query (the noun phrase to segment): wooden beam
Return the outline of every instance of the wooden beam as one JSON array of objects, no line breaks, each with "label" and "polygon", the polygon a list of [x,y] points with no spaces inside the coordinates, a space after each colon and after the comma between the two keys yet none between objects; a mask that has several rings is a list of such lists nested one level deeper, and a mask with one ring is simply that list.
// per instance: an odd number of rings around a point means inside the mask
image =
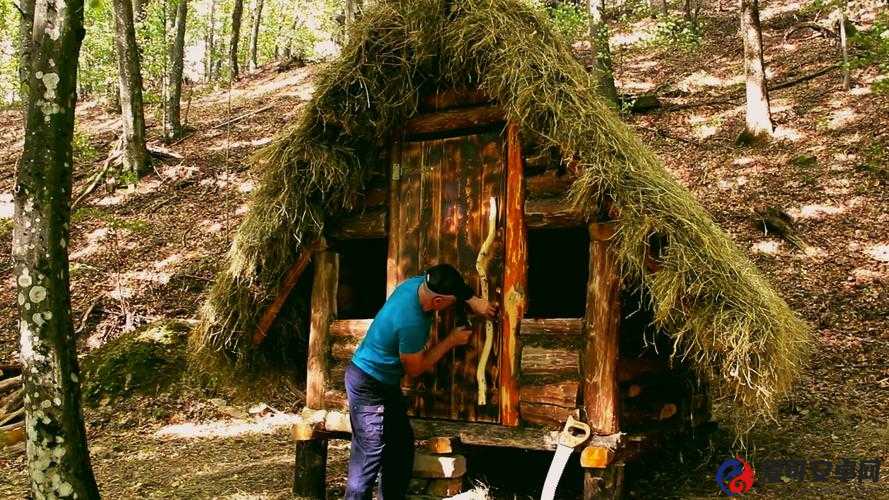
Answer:
[{"label": "wooden beam", "polygon": [[583,331],[583,319],[579,318],[565,318],[547,319],[525,318],[521,320],[521,333],[523,336],[544,335],[564,335],[569,336],[582,335]]},{"label": "wooden beam", "polygon": [[367,331],[373,321],[372,319],[351,319],[347,320],[335,320],[330,324],[329,331],[330,335],[339,336],[343,336],[359,338],[363,338]]},{"label": "wooden beam", "polygon": [[401,154],[401,148],[399,142],[393,142],[391,154],[390,172],[389,203],[388,231],[387,276],[387,289],[386,293],[387,299],[394,290],[398,282],[398,259],[400,247],[401,231],[399,231],[400,223],[400,212],[399,208],[401,203],[400,188]]},{"label": "wooden beam", "polygon": [[537,175],[527,177],[526,183],[527,199],[539,198],[558,197],[566,195],[576,178],[562,172],[560,176],[559,170],[555,169],[549,169]]},{"label": "wooden beam", "polygon": [[[558,443],[559,431],[535,428],[509,427],[497,424],[412,418],[411,423],[417,440],[446,437],[453,438],[465,445],[503,447],[547,451],[554,451]],[[343,435],[352,433],[348,413],[337,411],[318,411],[306,409],[301,413],[300,418],[316,426],[315,433],[329,433],[333,435]],[[618,450],[624,445],[620,434],[606,436],[592,436],[586,444],[590,446],[600,446]]]},{"label": "wooden beam", "polygon": [[586,224],[584,217],[581,212],[572,208],[566,199],[559,197],[550,198],[530,199],[525,202],[524,210],[527,227],[531,229],[560,228],[570,228],[581,227]]},{"label": "wooden beam", "polygon": [[312,293],[306,388],[306,405],[310,408],[320,409],[324,407],[324,397],[326,390],[326,375],[328,368],[329,349],[328,345],[329,325],[336,315],[336,305],[338,274],[338,255],[329,249],[317,253]]},{"label": "wooden beam", "polygon": [[586,345],[582,364],[583,378],[583,396],[587,422],[596,434],[612,434],[619,431],[619,395],[617,371],[620,312],[620,283],[615,259],[607,241],[601,241],[595,238],[594,230],[591,225],[590,236],[589,277],[585,320],[586,330]]},{"label": "wooden beam", "polygon": [[615,452],[612,448],[597,446],[586,446],[581,452],[580,463],[583,468],[605,468],[611,463],[615,456]]},{"label": "wooden beam", "polygon": [[519,342],[520,324],[524,316],[526,301],[527,277],[527,233],[524,214],[524,171],[518,125],[512,122],[507,129],[507,169],[505,209],[504,275],[503,281],[502,328],[500,359],[500,416],[502,425],[517,426],[519,422],[519,392],[518,375],[520,346]]},{"label": "wooden beam", "polygon": [[255,333],[252,338],[253,345],[259,345],[265,338],[269,330],[292,290],[308,265],[314,253],[318,248],[318,242],[316,241],[304,247],[301,251],[296,261],[287,272],[284,277],[279,288],[278,293],[272,303],[268,306],[260,319]]},{"label": "wooden beam", "polygon": [[520,401],[534,403],[553,405],[573,409],[577,407],[578,400],[579,382],[576,380],[569,380],[565,381],[541,385],[523,385],[520,392]]},{"label": "wooden beam", "polygon": [[352,214],[335,220],[330,223],[326,229],[326,233],[332,238],[344,240],[349,239],[366,239],[385,238],[387,234],[387,217],[388,211],[387,207],[377,207],[379,208],[370,209],[358,214]]},{"label": "wooden beam", "polygon": [[580,358],[579,353],[572,349],[550,348],[531,346],[523,346],[521,357],[521,373],[526,376],[545,375],[558,375],[564,378],[578,377],[579,373]]},{"label": "wooden beam", "polygon": [[450,110],[418,115],[407,121],[404,130],[407,137],[414,136],[443,133],[466,129],[471,129],[503,123],[505,119],[502,109],[496,106],[482,106],[470,108]]},{"label": "wooden beam", "polygon": [[421,110],[441,111],[447,109],[476,105],[491,102],[491,99],[482,91],[476,88],[470,89],[460,88],[462,89],[452,88],[422,97],[421,106]]}]

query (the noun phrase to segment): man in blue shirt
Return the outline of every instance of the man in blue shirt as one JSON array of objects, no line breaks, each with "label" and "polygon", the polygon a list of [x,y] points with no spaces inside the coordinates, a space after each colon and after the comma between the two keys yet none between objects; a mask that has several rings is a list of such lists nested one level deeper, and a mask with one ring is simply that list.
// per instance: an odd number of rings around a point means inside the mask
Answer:
[{"label": "man in blue shirt", "polygon": [[352,440],[346,495],[347,500],[371,500],[375,481],[380,474],[380,499],[400,499],[405,497],[413,466],[414,438],[408,417],[406,404],[400,388],[400,381],[405,374],[413,378],[431,369],[448,351],[469,341],[472,331],[464,326],[455,327],[446,338],[424,351],[431,325],[433,312],[447,309],[464,301],[474,313],[490,318],[496,314],[496,305],[476,296],[455,268],[446,263],[429,268],[423,275],[410,278],[398,285],[376,316],[346,370],[345,383],[349,402]]}]

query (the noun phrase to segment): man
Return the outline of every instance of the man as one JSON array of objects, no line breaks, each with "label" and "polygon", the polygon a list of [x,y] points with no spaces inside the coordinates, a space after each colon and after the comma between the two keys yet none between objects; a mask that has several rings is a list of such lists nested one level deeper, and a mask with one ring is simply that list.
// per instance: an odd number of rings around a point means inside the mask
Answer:
[{"label": "man", "polygon": [[345,383],[349,402],[352,440],[346,495],[347,500],[370,500],[378,474],[380,477],[380,499],[404,499],[413,468],[414,436],[407,414],[407,407],[400,389],[400,382],[404,373],[413,378],[431,369],[448,351],[469,341],[472,331],[464,326],[455,327],[448,336],[424,351],[434,311],[441,311],[464,301],[474,313],[491,318],[496,313],[496,305],[476,296],[455,268],[446,263],[429,268],[423,275],[408,278],[396,288],[376,316],[346,370]]}]

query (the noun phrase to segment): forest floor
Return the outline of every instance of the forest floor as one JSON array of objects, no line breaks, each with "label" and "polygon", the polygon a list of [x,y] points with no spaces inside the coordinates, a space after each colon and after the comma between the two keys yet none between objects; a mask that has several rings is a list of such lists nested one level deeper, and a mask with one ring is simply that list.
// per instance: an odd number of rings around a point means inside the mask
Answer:
[{"label": "forest floor", "polygon": [[[614,26],[616,83],[623,93],[658,92],[662,108],[626,119],[768,277],[795,310],[815,327],[815,354],[789,400],[770,424],[755,427],[746,441],[747,458],[754,463],[775,459],[883,461],[880,482],[798,479],[786,473],[776,484],[758,484],[750,494],[766,498],[889,498],[889,252],[889,96],[873,92],[874,68],[855,69],[851,91],[841,90],[841,71],[836,68],[771,92],[777,139],[767,145],[740,147],[734,143],[744,121],[741,41],[737,34],[737,12],[732,10],[704,17],[702,46],[693,50],[654,47],[647,42],[654,20],[637,20]],[[187,122],[195,132],[169,147],[183,158],[162,160],[133,189],[95,190],[74,211],[70,248],[74,320],[84,353],[99,347],[128,329],[163,318],[193,319],[241,218],[257,177],[247,167],[247,157],[292,122],[312,92],[315,65],[279,73],[269,66],[224,88],[185,94]],[[302,398],[298,392],[286,392],[264,401],[278,410],[255,416],[229,414],[232,407],[246,409],[257,400],[231,393],[183,390],[87,409],[86,420],[95,472],[105,498],[287,498],[294,460],[287,427]],[[626,490],[630,498],[703,498],[721,496],[713,480],[716,467],[731,454],[731,437],[720,430],[704,448],[679,444],[628,468]],[[823,70],[840,61],[836,47],[825,37],[783,39],[788,27],[810,18],[799,13],[800,4],[787,0],[763,2],[762,18],[769,77],[774,87]],[[83,102],[77,112],[75,193],[80,193],[103,162],[121,122],[97,102]],[[18,109],[0,110],[0,238],[10,246],[14,167],[23,143]],[[15,362],[19,351],[10,259],[0,265],[0,362]],[[0,449],[0,498],[22,498],[28,489],[23,452]],[[752,223],[755,208],[777,206],[794,217],[804,251]],[[331,446],[329,486],[335,497],[342,489],[348,445],[337,442]],[[535,497],[534,488],[516,489],[492,470],[475,476],[499,496]],[[852,18],[866,24],[877,7],[855,11]],[[148,116],[150,138],[160,137],[156,116]],[[228,406],[207,402],[219,397],[233,400]]]}]

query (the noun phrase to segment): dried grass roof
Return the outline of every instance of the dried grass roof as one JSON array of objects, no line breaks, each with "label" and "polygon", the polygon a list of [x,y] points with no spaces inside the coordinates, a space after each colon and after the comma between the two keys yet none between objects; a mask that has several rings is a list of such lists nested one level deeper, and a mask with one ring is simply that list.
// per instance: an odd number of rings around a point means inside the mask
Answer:
[{"label": "dried grass roof", "polygon": [[[749,260],[716,225],[689,192],[676,181],[597,93],[596,79],[581,66],[544,16],[517,0],[392,0],[379,2],[354,25],[342,54],[319,74],[316,92],[297,123],[254,158],[261,177],[250,211],[237,233],[226,266],[222,269],[201,312],[202,322],[192,341],[199,352],[216,351],[242,365],[253,365],[282,347],[273,340],[255,350],[249,339],[265,306],[275,296],[278,283],[302,246],[322,231],[324,215],[347,209],[378,164],[379,148],[388,142],[388,134],[416,112],[421,94],[430,90],[476,86],[500,103],[508,118],[541,143],[572,155],[582,172],[571,191],[572,202],[592,215],[606,192],[621,213],[614,243],[625,278],[645,288],[655,314],[655,324],[675,341],[676,352],[708,377],[719,395],[733,397],[735,421],[749,423],[769,414],[799,372],[808,350],[810,330],[775,292]],[[644,266],[647,238],[655,232],[668,241],[657,273],[647,273]],[[279,342],[287,335],[272,332]]]}]

